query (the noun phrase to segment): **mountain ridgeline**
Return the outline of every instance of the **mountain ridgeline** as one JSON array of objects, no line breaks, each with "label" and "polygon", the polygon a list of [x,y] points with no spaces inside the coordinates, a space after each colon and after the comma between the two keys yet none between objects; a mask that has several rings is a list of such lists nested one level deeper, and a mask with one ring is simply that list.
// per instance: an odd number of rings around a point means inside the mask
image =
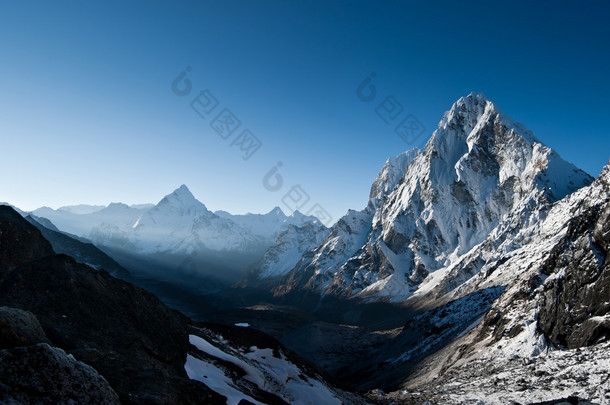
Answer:
[{"label": "mountain ridgeline", "polygon": [[[297,211],[287,217],[278,206],[265,215],[250,214],[234,215],[221,211],[214,213],[194,197],[187,186],[183,185],[154,205],[136,207],[114,202],[107,207],[90,212],[81,207],[85,214],[76,213],[72,210],[41,208],[32,213],[38,217],[47,219],[61,230],[89,240],[129,269],[135,278],[153,278],[193,285],[192,280],[203,278],[226,284],[233,284],[245,276],[245,271],[260,259],[269,248],[275,244],[280,234],[288,228],[313,224],[312,231],[321,232],[327,229],[314,217],[306,216]],[[198,286],[207,285],[200,282],[193,284]],[[309,233],[309,227],[304,232]]]}]

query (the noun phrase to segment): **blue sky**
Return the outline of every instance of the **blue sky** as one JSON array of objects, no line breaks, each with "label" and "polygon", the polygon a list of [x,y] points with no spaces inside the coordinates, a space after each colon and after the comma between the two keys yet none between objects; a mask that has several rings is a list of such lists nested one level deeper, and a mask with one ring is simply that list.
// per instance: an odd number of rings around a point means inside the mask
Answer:
[{"label": "blue sky", "polygon": [[[177,1],[167,2],[3,1],[0,5],[0,170],[0,198],[24,209],[80,203],[105,204],[115,201],[130,203],[156,202],[183,183],[211,210],[223,209],[234,213],[267,212],[277,205],[288,211],[283,201],[299,200],[290,191],[296,185],[310,200],[300,200],[306,213],[318,203],[336,220],[349,208],[360,209],[366,204],[370,185],[386,159],[419,144],[432,133],[444,113],[460,97],[477,90],[484,93],[508,115],[530,128],[540,140],[595,177],[610,158],[610,140],[607,123],[610,109],[610,26],[607,22],[610,8],[605,2],[437,2],[426,4],[402,1],[241,1]],[[375,107],[385,96],[393,96],[403,107],[402,116],[413,115],[426,130],[414,145],[404,141],[375,112]],[[210,121],[226,108],[242,123],[226,140],[214,131]],[[190,102],[205,89],[219,104],[203,119],[191,107]],[[356,95],[357,86],[373,71],[378,97],[371,103],[362,102]],[[261,147],[246,161],[236,139],[247,129],[261,142]],[[188,66],[192,91],[182,98],[172,92],[171,82]],[[263,177],[281,161],[282,186],[273,192],[263,186]]]}]

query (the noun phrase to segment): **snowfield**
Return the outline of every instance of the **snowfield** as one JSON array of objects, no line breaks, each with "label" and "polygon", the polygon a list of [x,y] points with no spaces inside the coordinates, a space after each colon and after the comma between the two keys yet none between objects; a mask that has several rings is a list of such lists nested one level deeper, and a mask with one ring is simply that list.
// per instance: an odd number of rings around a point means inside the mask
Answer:
[{"label": "snowfield", "polygon": [[239,348],[229,346],[222,336],[216,334],[214,339],[208,339],[195,335],[189,335],[189,341],[197,350],[188,354],[185,369],[189,378],[202,382],[211,389],[227,398],[227,405],[237,405],[242,399],[257,404],[265,404],[264,400],[255,399],[262,392],[276,396],[290,404],[299,405],[324,405],[363,404],[364,402],[351,395],[328,386],[319,375],[311,375],[311,371],[304,370],[286,358],[281,350],[252,346],[248,348]]}]

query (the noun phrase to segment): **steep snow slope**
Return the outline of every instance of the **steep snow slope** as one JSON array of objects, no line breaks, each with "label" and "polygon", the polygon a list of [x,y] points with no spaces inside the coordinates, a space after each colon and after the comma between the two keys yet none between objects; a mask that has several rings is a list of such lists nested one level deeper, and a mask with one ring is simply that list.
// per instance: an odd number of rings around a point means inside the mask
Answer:
[{"label": "steep snow slope", "polygon": [[259,262],[254,265],[254,276],[259,279],[267,279],[284,275],[294,268],[302,256],[304,252],[318,245],[322,242],[329,232],[328,228],[321,224],[312,222],[300,226],[290,225],[283,230],[279,235],[274,245],[267,250]]},{"label": "steep snow slope", "polygon": [[239,339],[242,343],[249,342],[247,346],[225,335],[232,329],[214,330],[204,327],[195,329],[189,337],[191,348],[185,364],[185,370],[190,378],[202,382],[211,389],[227,398],[227,405],[236,405],[244,400],[254,404],[283,403],[299,405],[316,404],[338,405],[343,404],[366,404],[362,399],[332,387],[311,367],[301,363],[276,343],[257,338],[260,332],[245,329],[243,334],[249,337]]},{"label": "steep snow slope", "polygon": [[389,158],[384,165],[382,169],[373,183],[370,190],[369,199],[374,208],[386,201],[382,201],[396,186],[403,176],[407,166],[421,153],[421,149],[415,148],[403,153],[395,157]]},{"label": "steep snow slope", "polygon": [[[490,101],[481,94],[473,93],[456,102],[445,115],[423,151],[414,151],[388,162],[373,185],[369,206],[360,213],[350,212],[334,226],[326,240],[310,254],[306,254],[276,292],[282,294],[304,287],[323,293],[400,301],[413,297],[421,287],[439,283],[455,264],[497,229],[513,212],[520,212],[521,222],[539,209],[590,183],[591,177],[562,159],[553,151],[539,142],[530,131],[507,117]],[[471,270],[470,276],[480,270],[480,266]],[[345,225],[355,223],[359,224],[353,228]]]},{"label": "steep snow slope", "polygon": [[275,292],[279,295],[305,287],[309,289],[316,288],[325,289],[332,281],[334,271],[355,255],[366,242],[370,232],[372,219],[376,209],[385,202],[388,191],[394,188],[408,164],[421,153],[420,149],[415,148],[387,160],[372,186],[367,207],[361,211],[349,210],[331,229],[324,240],[313,249],[309,248],[300,260],[285,282],[276,287]]}]

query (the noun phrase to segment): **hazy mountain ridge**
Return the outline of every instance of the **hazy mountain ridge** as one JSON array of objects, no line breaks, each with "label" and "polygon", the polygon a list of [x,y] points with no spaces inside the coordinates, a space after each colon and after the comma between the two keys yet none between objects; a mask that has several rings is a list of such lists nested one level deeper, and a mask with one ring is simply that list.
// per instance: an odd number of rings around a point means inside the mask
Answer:
[{"label": "hazy mountain ridge", "polygon": [[86,264],[97,270],[103,269],[113,275],[114,277],[129,281],[130,277],[129,272],[114,260],[92,244],[78,239],[70,235],[60,232],[49,220],[28,215],[25,218],[28,222],[35,226],[50,243],[56,254],[65,254],[75,258],[80,263]]},{"label": "hazy mountain ridge", "polygon": [[[51,220],[59,229],[86,238],[118,260],[130,264],[142,259],[147,261],[147,265],[138,266],[138,273],[146,273],[151,263],[156,262],[164,270],[151,270],[151,275],[158,277],[162,272],[166,278],[179,279],[183,276],[186,265],[189,277],[197,274],[210,276],[234,282],[244,276],[248,267],[260,259],[268,248],[274,245],[280,233],[292,225],[301,226],[303,232],[313,232],[314,228],[302,227],[307,224],[318,224],[317,218],[303,215],[298,211],[287,217],[278,206],[266,214],[231,215],[225,212],[213,213],[202,203],[195,198],[186,186],[183,185],[159,201],[156,205],[127,206],[121,203],[113,203],[103,208],[87,206],[66,207],[55,210],[44,208],[33,211],[36,216]],[[319,224],[314,230],[319,231]]]}]

